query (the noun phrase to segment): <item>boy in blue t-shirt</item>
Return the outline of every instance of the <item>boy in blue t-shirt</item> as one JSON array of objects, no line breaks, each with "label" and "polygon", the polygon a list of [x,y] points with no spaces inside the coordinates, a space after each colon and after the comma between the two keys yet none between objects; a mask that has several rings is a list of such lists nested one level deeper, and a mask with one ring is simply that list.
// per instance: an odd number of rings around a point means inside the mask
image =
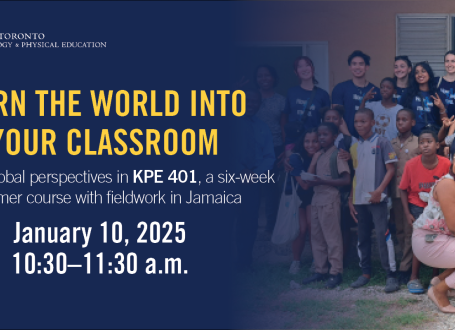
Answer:
[{"label": "boy in blue t-shirt", "polygon": [[351,135],[358,138],[358,134],[354,127],[354,117],[356,112],[360,106],[364,96],[373,88],[373,92],[374,98],[370,101],[377,101],[381,100],[379,88],[366,80],[366,73],[370,64],[370,57],[361,51],[355,50],[348,58],[348,62],[349,68],[352,74],[352,79],[340,83],[336,85],[332,92],[332,105],[343,105],[345,109],[344,119]]}]

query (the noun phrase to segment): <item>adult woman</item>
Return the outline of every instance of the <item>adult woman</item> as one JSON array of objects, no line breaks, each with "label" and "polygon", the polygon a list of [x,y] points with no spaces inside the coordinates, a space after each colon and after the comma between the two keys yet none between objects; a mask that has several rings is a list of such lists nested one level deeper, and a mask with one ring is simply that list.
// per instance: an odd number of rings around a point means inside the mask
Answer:
[{"label": "adult woman", "polygon": [[402,95],[407,88],[409,83],[409,75],[412,70],[412,64],[408,57],[409,56],[395,56],[394,73],[394,78],[396,82],[397,88],[397,92],[395,96],[397,103],[399,103]]},{"label": "adult woman", "polygon": [[[294,130],[295,126],[291,127],[285,125],[288,122],[301,122],[304,130],[308,130],[318,126],[321,120],[319,112],[319,108],[330,106],[330,98],[327,91],[317,87],[318,82],[315,77],[315,69],[312,60],[306,56],[299,56],[294,62],[294,71],[299,80],[299,85],[289,89],[286,100],[286,105],[281,120],[281,124],[284,140],[288,150],[292,149],[293,144],[298,139],[300,134],[303,130]],[[285,126],[288,128],[286,133]]]},{"label": "adult woman", "polygon": [[455,98],[455,51],[453,50],[447,52],[444,56],[444,62],[446,73],[443,77],[436,78],[436,82],[438,90],[439,95],[443,101],[447,110],[447,114],[449,118],[455,114],[455,106],[454,102]]},{"label": "adult woman", "polygon": [[433,71],[427,62],[419,62],[414,67],[410,75],[409,86],[402,96],[400,102],[402,106],[413,110],[416,116],[416,125],[412,128],[412,133],[417,136],[421,134],[422,129],[426,128],[435,130],[439,130],[440,123],[443,118],[447,117],[444,104],[437,93],[436,84]]},{"label": "adult woman", "polygon": [[[274,146],[275,156],[278,157],[284,150],[280,120],[285,106],[285,97],[275,92],[275,88],[278,83],[278,76],[274,68],[266,64],[264,64],[257,67],[254,73],[255,83],[262,95],[262,101],[260,109],[256,115],[268,125],[272,133]],[[279,199],[279,187],[277,182],[264,185],[264,193],[266,201],[266,209],[267,225],[266,230],[271,233],[273,231],[277,214]],[[277,162],[276,160],[272,173],[278,173]]]},{"label": "adult woman", "polygon": [[449,290],[455,288],[455,258],[452,257],[455,250],[455,203],[454,160],[453,158],[449,173],[435,183],[429,195],[428,205],[424,210],[421,216],[415,221],[413,225],[412,248],[415,255],[420,261],[432,267],[443,268],[447,268],[444,272],[438,276],[433,278],[431,282],[432,286],[428,291],[428,296],[438,307],[442,312],[451,313],[455,313],[455,307],[451,305],[448,299],[448,294],[454,294]]}]

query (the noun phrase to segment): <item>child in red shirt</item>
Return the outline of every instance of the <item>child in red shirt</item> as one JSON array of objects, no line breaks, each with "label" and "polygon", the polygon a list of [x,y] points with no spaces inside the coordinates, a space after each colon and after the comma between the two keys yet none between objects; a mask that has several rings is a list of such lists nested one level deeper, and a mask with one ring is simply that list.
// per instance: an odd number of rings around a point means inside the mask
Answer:
[{"label": "child in red shirt", "polygon": [[[422,154],[413,158],[406,163],[400,185],[399,185],[402,203],[406,219],[410,225],[422,214],[424,208],[427,204],[425,196],[421,196],[425,199],[423,201],[418,193],[429,193],[436,180],[447,174],[451,164],[447,158],[436,155],[439,145],[436,132],[429,130],[421,130],[418,141],[420,150]],[[412,273],[407,286],[411,293],[423,293],[424,289],[419,279],[419,275],[420,261],[413,255],[412,269]]]}]

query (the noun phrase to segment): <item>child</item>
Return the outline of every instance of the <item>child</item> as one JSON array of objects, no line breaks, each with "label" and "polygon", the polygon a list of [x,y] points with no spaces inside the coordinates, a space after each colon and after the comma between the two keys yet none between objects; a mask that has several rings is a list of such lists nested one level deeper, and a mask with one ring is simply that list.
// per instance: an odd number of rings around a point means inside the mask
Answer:
[{"label": "child", "polygon": [[[358,140],[350,135],[346,125],[343,119],[344,111],[344,107],[340,105],[334,105],[331,107],[320,108],[321,116],[324,122],[333,122],[338,128],[338,135],[334,143],[338,150],[338,157],[347,161],[352,174],[353,170],[351,156],[349,152],[351,146],[355,144]],[[346,255],[349,248],[350,236],[350,228],[355,225],[350,215],[348,204],[348,198],[351,188],[351,184],[340,188],[341,218],[341,228],[343,243],[343,257],[346,261]]]},{"label": "child", "polygon": [[[343,261],[341,229],[340,228],[340,194],[337,187],[348,185],[350,181],[349,167],[346,161],[339,158],[337,154],[333,155],[337,151],[334,142],[338,134],[338,128],[332,123],[322,123],[318,128],[318,139],[322,149],[314,155],[308,171],[310,173],[316,174],[314,181],[307,181],[308,185],[314,186],[314,194],[311,205],[311,240],[315,266],[315,273],[311,276],[303,280],[303,284],[307,284],[315,281],[323,280],[328,270],[328,260],[331,264],[329,280],[325,283],[327,288],[334,288],[342,282]],[[331,168],[331,161],[336,160],[336,165],[337,173],[332,173]],[[336,175],[339,178],[332,178]]]},{"label": "child", "polygon": [[399,134],[399,136],[391,141],[393,147],[398,159],[396,170],[395,178],[392,191],[392,208],[394,216],[396,228],[396,235],[401,249],[403,253],[399,269],[400,273],[398,277],[398,281],[400,285],[408,283],[411,274],[412,256],[412,226],[407,221],[404,212],[401,200],[401,195],[399,187],[402,177],[405,165],[409,160],[420,154],[418,141],[418,137],[414,136],[411,131],[415,123],[415,115],[413,111],[409,109],[400,109],[397,114],[396,123]]},{"label": "child", "polygon": [[339,156],[343,155],[342,158],[348,158],[344,160],[349,160],[351,155],[345,155],[344,150],[348,154],[350,148],[353,144],[357,142],[357,138],[352,137],[343,118],[344,114],[344,107],[340,105],[332,105],[334,106],[321,108],[320,111],[323,122],[331,122],[335,124],[338,128],[338,135],[334,143],[334,144],[339,150]]},{"label": "child", "polygon": [[[404,107],[398,105],[394,97],[397,91],[395,79],[387,77],[382,80],[380,84],[380,92],[382,99],[381,101],[376,101],[368,103],[368,108],[374,112],[375,120],[375,124],[374,131],[380,136],[386,137],[390,141],[395,138],[396,138],[398,133],[396,125],[396,116],[398,111]],[[374,98],[374,88],[372,88],[365,96],[362,101],[361,107],[365,108],[365,102]]]},{"label": "child", "polygon": [[301,200],[301,204],[299,208],[299,215],[300,235],[292,242],[293,261],[288,272],[292,274],[297,274],[300,268],[300,258],[305,245],[305,239],[307,231],[310,235],[311,225],[311,203],[314,192],[313,191],[313,187],[309,187],[300,177],[302,171],[308,172],[309,167],[313,156],[320,148],[317,132],[317,128],[313,128],[304,133],[304,135],[297,142],[290,157],[289,163],[294,168],[290,173],[299,184],[297,192]]},{"label": "child", "polygon": [[[419,148],[422,154],[410,160],[406,163],[403,175],[399,187],[401,191],[401,197],[404,213],[409,225],[412,226],[413,222],[420,216],[427,205],[428,197],[420,197],[421,193],[429,193],[436,180],[447,174],[450,167],[450,161],[446,158],[437,155],[439,144],[435,130],[426,129],[421,132],[418,140],[419,144]],[[420,261],[413,255],[412,266],[412,273],[407,286],[411,293],[424,293],[424,288],[419,279],[419,275]],[[438,269],[433,269],[433,276],[438,276]]]},{"label": "child", "polygon": [[355,174],[349,204],[351,215],[358,224],[358,248],[363,275],[358,278],[350,287],[356,288],[366,285],[371,277],[371,231],[374,223],[382,266],[387,274],[385,292],[397,291],[399,286],[395,276],[394,253],[390,238],[388,226],[388,210],[387,206],[388,186],[395,173],[395,168],[394,164],[397,160],[395,153],[390,142],[384,137],[380,137],[377,133],[373,133],[372,128],[375,124],[373,110],[363,108],[358,110],[354,118],[354,125],[360,137],[360,141],[350,148]]}]

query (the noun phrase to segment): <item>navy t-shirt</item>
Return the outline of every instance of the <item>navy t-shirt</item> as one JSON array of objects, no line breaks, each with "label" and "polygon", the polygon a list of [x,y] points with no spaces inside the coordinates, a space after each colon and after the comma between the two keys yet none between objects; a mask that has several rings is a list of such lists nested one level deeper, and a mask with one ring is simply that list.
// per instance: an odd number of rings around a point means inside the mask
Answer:
[{"label": "navy t-shirt", "polygon": [[401,102],[401,98],[404,93],[407,89],[408,88],[405,88],[397,87],[397,92],[394,96],[395,99],[398,104],[402,104],[399,102]]},{"label": "navy t-shirt", "polygon": [[[354,119],[356,111],[358,110],[365,94],[368,93],[374,86],[374,92],[376,92],[374,99],[369,101],[377,101],[381,100],[380,90],[376,86],[371,83],[364,87],[358,87],[354,84],[352,80],[347,81],[343,82],[336,85],[332,92],[332,103],[335,104],[343,105],[345,109],[344,119],[345,119],[348,128],[351,135],[357,137],[359,136],[357,132],[354,127]],[[368,102],[365,104],[368,105]]]},{"label": "navy t-shirt", "polygon": [[[439,115],[439,109],[434,104],[429,92],[420,91],[418,95],[413,97],[410,107],[415,114],[416,118],[416,125],[412,129],[412,133],[418,137],[422,130],[427,124],[431,124],[439,126],[438,120],[437,119]],[[406,90],[401,99],[401,105],[405,107],[409,107],[410,106],[405,104],[407,96],[407,92]],[[424,109],[422,106],[421,95],[423,97],[423,101]]]},{"label": "navy t-shirt", "polygon": [[[306,90],[299,86],[296,86],[289,89],[286,100],[284,112],[289,115],[288,120],[290,122],[299,121],[301,120],[308,103],[311,97],[312,91]],[[308,113],[304,125],[305,129],[316,127],[320,124],[321,120],[319,108],[331,106],[329,94],[324,90],[320,88],[316,88],[315,94],[312,103],[307,111]],[[286,143],[291,143],[295,141],[286,141]]]},{"label": "navy t-shirt", "polygon": [[[455,115],[455,82],[449,82],[442,78],[440,84],[438,88],[438,94],[444,104],[449,118],[453,115]],[[439,77],[435,77],[436,84],[440,83],[439,82]]]}]

